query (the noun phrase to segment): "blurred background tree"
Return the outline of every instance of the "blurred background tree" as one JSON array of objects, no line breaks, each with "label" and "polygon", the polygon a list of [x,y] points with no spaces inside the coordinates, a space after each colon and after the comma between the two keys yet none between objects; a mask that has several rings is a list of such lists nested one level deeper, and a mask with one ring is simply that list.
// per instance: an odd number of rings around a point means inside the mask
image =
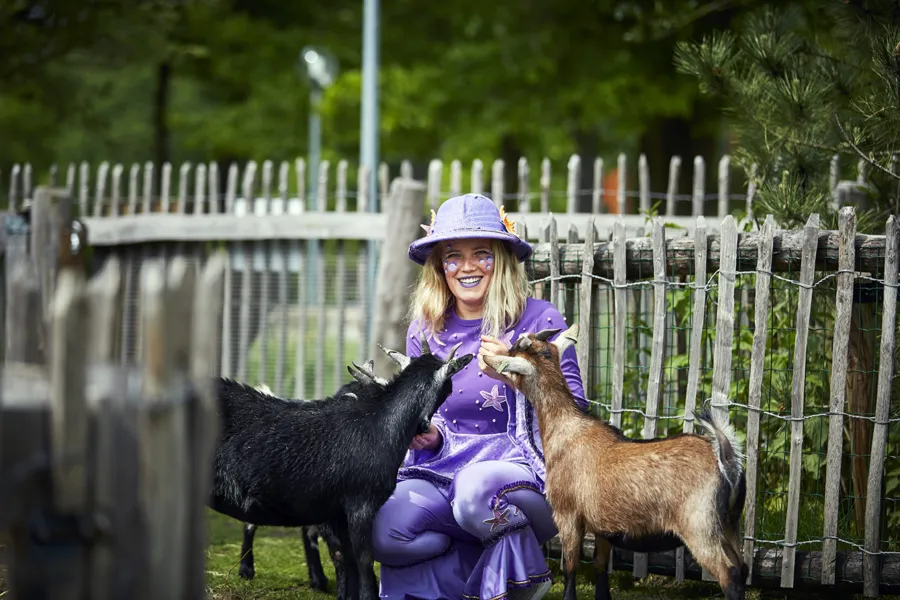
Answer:
[{"label": "blurred background tree", "polygon": [[[12,0],[1,9],[0,46],[4,57],[0,95],[0,165],[29,160],[40,176],[51,162],[97,161],[290,159],[306,155],[308,90],[296,71],[297,56],[304,44],[327,46],[340,61],[340,76],[323,101],[323,158],[357,160],[359,151],[362,3],[339,0],[316,4],[281,3],[270,0]],[[765,2],[746,0],[697,1],[604,0],[588,3],[570,0],[539,4],[508,0],[433,4],[398,0],[381,7],[381,157],[394,167],[408,158],[422,178],[430,158],[502,159],[512,166],[523,155],[534,165],[545,155],[558,162],[577,151],[587,165],[598,155],[612,160],[619,151],[648,153],[654,182],[665,182],[670,155],[713,157],[726,149],[729,140],[714,99],[699,95],[695,79],[675,71],[673,60],[676,42],[727,29],[735,19]],[[682,169],[682,190],[690,185],[691,169]],[[591,169],[582,169],[585,187],[591,179]]]},{"label": "blurred background tree", "polygon": [[900,149],[900,4],[893,0],[844,0],[831,2],[785,3],[775,7],[767,6],[738,20],[733,30],[708,33],[699,41],[679,41],[676,48],[678,71],[695,76],[703,93],[721,102],[736,140],[735,160],[749,173],[751,164],[757,163],[758,215],[774,214],[785,227],[800,227],[814,211],[823,217],[823,227],[837,228],[837,216],[832,206],[830,172],[832,155],[842,155],[841,178],[856,179],[857,162],[846,158],[852,156],[866,164],[868,203],[859,209],[859,230],[873,233],[883,228],[888,214],[900,212],[900,178],[896,170],[896,154]]}]

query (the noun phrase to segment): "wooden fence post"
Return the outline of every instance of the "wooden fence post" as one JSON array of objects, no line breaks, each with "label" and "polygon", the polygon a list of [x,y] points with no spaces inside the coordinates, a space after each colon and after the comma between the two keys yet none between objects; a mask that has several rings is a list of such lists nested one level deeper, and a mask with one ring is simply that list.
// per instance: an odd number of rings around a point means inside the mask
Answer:
[{"label": "wooden fence post", "polygon": [[846,397],[846,388],[848,365],[848,348],[850,340],[851,318],[855,264],[856,215],[853,206],[845,206],[839,212],[840,243],[839,254],[839,269],[844,272],[838,275],[835,309],[830,394],[830,402],[824,507],[824,525],[822,559],[822,583],[828,585],[834,584],[838,526],[838,508],[841,471],[841,457],[843,442],[843,415]]},{"label": "wooden fence post", "polygon": [[46,350],[42,307],[39,282],[29,254],[27,242],[28,226],[24,218],[18,215],[11,215],[7,217],[6,274],[6,316],[5,362],[13,361],[34,364],[43,364]]},{"label": "wooden fence post", "polygon": [[[770,213],[764,223],[758,249],[755,303],[755,331],[752,345],[748,400],[746,458],[746,485],[747,493],[744,514],[744,561],[751,566],[754,560],[754,537],[756,532],[757,488],[759,453],[759,441],[760,409],[762,401],[762,392],[768,323],[767,316],[770,306],[770,290],[772,277],[768,272],[771,268],[775,224],[774,218]],[[747,581],[748,586],[752,581],[752,569],[748,572]]]},{"label": "wooden fence post", "polygon": [[[382,246],[379,272],[376,282],[376,305],[374,315],[374,341],[386,347],[404,352],[406,347],[405,336],[407,329],[405,319],[409,304],[409,297],[420,268],[407,257],[407,248],[422,231],[420,227],[425,199],[425,185],[420,181],[398,178],[392,182],[389,200],[384,208],[388,221],[393,227],[394,234],[387,237]],[[375,371],[385,377],[396,371],[396,365],[382,352],[373,346],[368,350],[375,361]]]},{"label": "wooden fence post", "polygon": [[[666,303],[667,286],[666,281],[666,250],[665,229],[661,219],[657,217],[653,219],[651,237],[653,249],[654,285],[654,304],[653,331],[650,366],[647,388],[647,401],[642,434],[643,439],[651,439],[656,437],[657,431],[659,400],[662,392],[663,372],[663,357],[665,349],[666,325],[667,318]],[[634,552],[633,575],[638,578],[645,578],[648,573],[648,557],[646,553]]]},{"label": "wooden fence post", "polygon": [[794,587],[794,579],[797,533],[799,521],[799,511],[804,421],[803,422],[806,372],[806,357],[812,297],[812,286],[815,268],[819,227],[819,214],[811,214],[804,229],[800,281],[803,286],[798,292],[798,306],[796,315],[794,355],[791,390],[791,417],[788,492],[781,574],[781,587],[790,588]]},{"label": "wooden fence post", "polygon": [[[697,223],[695,231],[695,253],[693,306],[692,311],[688,377],[685,402],[685,415],[683,425],[683,432],[692,433],[694,429],[693,414],[699,389],[702,334],[706,320],[707,280],[707,228],[705,219],[702,215],[697,217]],[[685,576],[685,546],[676,549],[676,580],[683,581]]]},{"label": "wooden fence post", "polygon": [[888,433],[888,420],[890,416],[891,392],[894,366],[896,319],[898,286],[898,252],[900,244],[900,232],[898,228],[897,217],[892,215],[887,221],[885,246],[884,279],[887,284],[884,289],[881,344],[874,428],[866,493],[865,522],[865,553],[863,557],[864,592],[867,597],[878,597],[881,569],[881,557],[876,554],[881,550],[881,514],[885,449]]}]

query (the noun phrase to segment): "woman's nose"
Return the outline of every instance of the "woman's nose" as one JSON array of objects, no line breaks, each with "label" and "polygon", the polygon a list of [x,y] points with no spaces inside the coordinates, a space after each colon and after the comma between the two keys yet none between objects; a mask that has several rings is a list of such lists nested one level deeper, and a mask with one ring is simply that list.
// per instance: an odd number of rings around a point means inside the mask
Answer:
[{"label": "woman's nose", "polygon": [[476,270],[479,268],[478,259],[475,257],[462,258],[462,269],[467,271],[472,270]]}]

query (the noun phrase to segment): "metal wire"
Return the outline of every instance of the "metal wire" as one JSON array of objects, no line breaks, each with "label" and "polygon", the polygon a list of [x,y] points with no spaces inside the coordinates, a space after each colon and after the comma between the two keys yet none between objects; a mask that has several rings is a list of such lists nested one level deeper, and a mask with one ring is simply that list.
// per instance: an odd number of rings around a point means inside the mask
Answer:
[{"label": "metal wire", "polygon": [[[812,284],[808,284],[779,275],[769,270],[762,269],[728,272],[717,269],[708,279],[706,284],[699,285],[695,282],[684,282],[649,280],[643,280],[618,284],[606,277],[594,274],[587,274],[590,278],[600,281],[615,289],[621,289],[647,287],[660,285],[673,288],[685,288],[697,290],[711,290],[720,286],[712,281],[719,275],[735,281],[737,276],[766,274],[776,279],[808,289],[813,289],[825,282],[841,274],[853,274],[855,279],[860,279],[882,284],[887,287],[898,288],[900,284],[868,276],[854,270],[837,270],[824,276]],[[548,276],[538,279],[529,280],[530,284],[542,283],[567,279],[581,280],[586,274],[562,274],[557,276]]]}]

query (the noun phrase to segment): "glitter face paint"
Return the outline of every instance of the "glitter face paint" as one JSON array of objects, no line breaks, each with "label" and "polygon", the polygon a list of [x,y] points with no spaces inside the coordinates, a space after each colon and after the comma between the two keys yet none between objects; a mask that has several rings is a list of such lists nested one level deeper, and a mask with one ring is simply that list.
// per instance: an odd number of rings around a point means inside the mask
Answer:
[{"label": "glitter face paint", "polygon": [[495,257],[489,240],[481,239],[463,239],[444,244],[442,262],[444,276],[450,291],[455,296],[457,312],[464,318],[476,318],[481,316],[484,302],[491,282]]}]

